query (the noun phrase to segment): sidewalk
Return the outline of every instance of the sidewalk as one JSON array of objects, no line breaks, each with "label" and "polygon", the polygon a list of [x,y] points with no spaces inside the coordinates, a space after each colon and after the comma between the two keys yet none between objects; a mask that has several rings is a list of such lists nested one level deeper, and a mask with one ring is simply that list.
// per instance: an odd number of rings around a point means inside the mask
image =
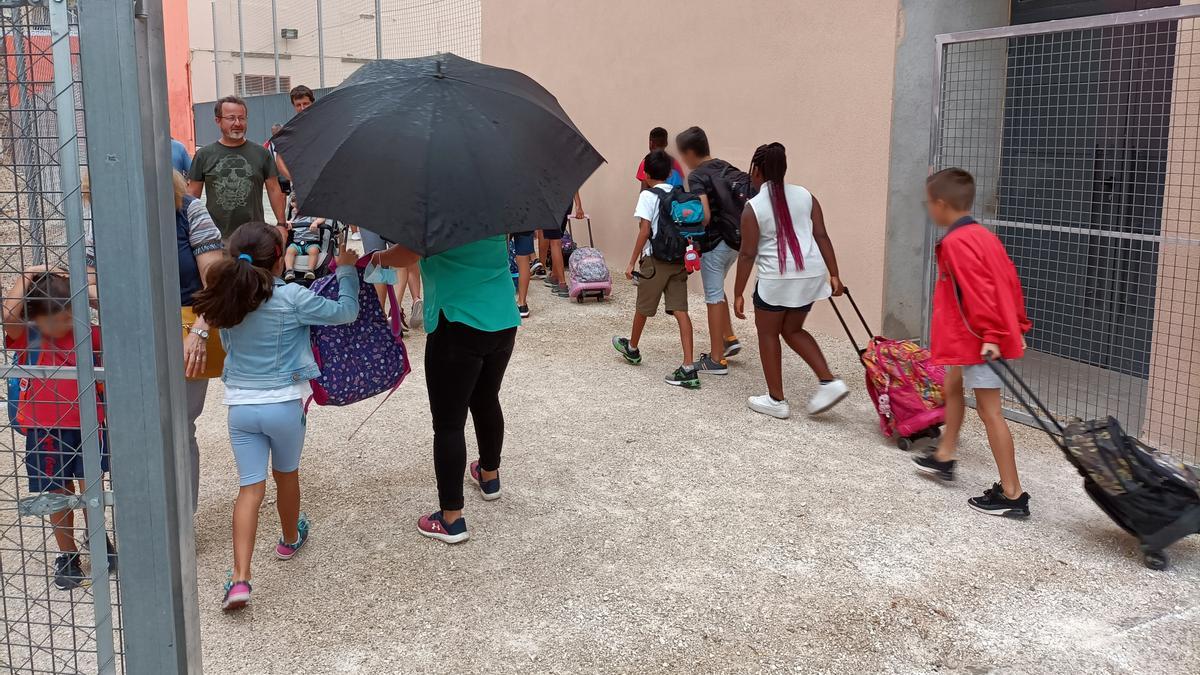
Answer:
[{"label": "sidewalk", "polygon": [[[853,397],[825,417],[774,421],[746,410],[743,399],[763,390],[751,322],[736,323],[747,346],[728,377],[707,379],[696,393],[661,383],[678,358],[676,329],[665,315],[652,320],[642,347],[644,365],[627,367],[607,343],[627,331],[634,293],[622,279],[612,303],[583,305],[552,299],[537,283],[531,293],[533,316],[521,331],[503,394],[508,422],[503,499],[486,504],[467,488],[471,541],[454,548],[418,536],[414,520],[436,506],[431,461],[431,433],[421,363],[424,335],[409,340],[416,371],[354,440],[346,438],[376,403],[312,411],[302,470],[305,508],[314,523],[311,543],[297,559],[283,564],[268,555],[278,531],[272,503],[264,505],[254,568],[254,602],[241,615],[223,616],[218,607],[230,559],[229,526],[236,485],[218,384],[213,385],[200,433],[205,473],[196,528],[205,673],[582,672],[706,672],[715,671],[1047,673],[1200,672],[1200,537],[1171,548],[1173,568],[1163,573],[1143,568],[1134,540],[1108,521],[1081,491],[1079,478],[1042,435],[1015,426],[1025,486],[1033,496],[1031,520],[1014,522],[973,513],[964,502],[996,479],[981,425],[970,418],[958,483],[944,486],[916,475],[908,457],[880,437],[854,355],[840,338],[817,335],[836,369],[853,387]],[[813,380],[797,357],[786,356],[785,379],[794,404],[804,401]]]}]

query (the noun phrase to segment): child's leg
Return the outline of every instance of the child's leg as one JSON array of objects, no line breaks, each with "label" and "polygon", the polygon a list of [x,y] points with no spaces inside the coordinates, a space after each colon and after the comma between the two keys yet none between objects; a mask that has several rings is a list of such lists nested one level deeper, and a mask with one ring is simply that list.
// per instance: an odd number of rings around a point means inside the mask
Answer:
[{"label": "child's leg", "polygon": [[635,312],[629,342],[629,346],[633,349],[637,349],[647,321],[647,317],[639,312]]},{"label": "child's leg", "polygon": [[289,245],[286,249],[285,254],[285,269],[290,270],[294,269],[294,265],[297,255],[297,251],[295,247]]},{"label": "child's leg", "polygon": [[517,265],[519,274],[518,283],[518,296],[517,305],[522,306],[527,305],[527,298],[528,290],[531,278],[531,264],[529,255],[516,256]]},{"label": "child's leg", "polygon": [[563,260],[562,239],[550,241],[550,250],[553,263],[552,277],[560,286],[566,283],[564,264]]},{"label": "child's leg", "polygon": [[258,515],[265,493],[265,485],[270,446],[269,438],[263,432],[260,412],[264,405],[241,405],[229,407],[228,422],[230,440],[238,471],[240,489],[234,506],[233,523],[233,552],[234,556],[233,581],[248,581],[258,522]]},{"label": "child's leg", "polygon": [[410,295],[414,302],[421,299],[422,295],[422,281],[419,263],[413,263],[407,267],[408,275],[408,287]]},{"label": "child's leg", "polygon": [[320,250],[319,246],[310,246],[308,250],[308,269],[315,272],[318,262]]},{"label": "child's leg", "polygon": [[296,543],[299,539],[297,525],[300,513],[300,489],[298,471],[305,438],[306,421],[301,400],[257,406],[260,410],[262,429],[270,441],[272,470],[277,490],[277,506],[284,543]]},{"label": "child's leg", "polygon": [[756,310],[754,316],[757,331],[761,363],[770,396],[777,401],[785,400],[784,389],[782,379],[782,351],[780,343],[780,337],[786,313],[776,311]]},{"label": "child's leg", "polygon": [[683,361],[682,365],[690,367],[695,363],[693,344],[693,324],[687,311],[676,311],[673,313],[678,323],[683,354]]},{"label": "child's leg", "polygon": [[807,363],[819,380],[826,381],[835,379],[819,346],[811,334],[803,328],[808,312],[795,310],[787,310],[785,315],[781,332],[782,337],[793,350]]},{"label": "child's leg", "polygon": [[1007,498],[1015,499],[1023,493],[1016,465],[1014,445],[1010,430],[1002,413],[1002,389],[983,389],[979,388],[974,390],[977,412],[985,427],[990,445],[1000,476],[1000,481]]},{"label": "child's leg", "polygon": [[948,461],[955,458],[957,451],[957,443],[965,412],[965,402],[963,388],[962,367],[954,366],[946,368],[943,391],[945,410],[945,418],[944,427],[934,454],[934,459],[941,461]]},{"label": "child's leg", "polygon": [[[65,553],[78,553],[78,546],[74,532],[74,511],[70,508],[51,514],[50,519],[55,540],[59,551]],[[69,489],[56,489],[49,492],[63,494],[74,494],[74,488],[72,480],[66,483]]]}]

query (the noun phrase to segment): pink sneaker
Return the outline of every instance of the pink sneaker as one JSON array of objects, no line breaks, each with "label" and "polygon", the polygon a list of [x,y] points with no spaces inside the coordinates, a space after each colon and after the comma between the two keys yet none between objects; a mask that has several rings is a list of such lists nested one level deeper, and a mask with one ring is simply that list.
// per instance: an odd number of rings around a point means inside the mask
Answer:
[{"label": "pink sneaker", "polygon": [[276,557],[281,560],[289,560],[297,554],[300,549],[304,546],[309,536],[310,528],[310,522],[307,518],[306,514],[301,513],[298,520],[297,527],[299,537],[297,541],[293,543],[286,543],[282,537],[278,541],[275,551]]},{"label": "pink sneaker", "polygon": [[225,595],[222,604],[223,611],[231,611],[240,609],[244,607],[249,603],[251,595],[251,584],[247,581],[233,581],[231,578],[225,585]]},{"label": "pink sneaker", "polygon": [[418,530],[422,535],[442,541],[449,544],[455,544],[467,541],[469,537],[465,517],[461,517],[453,523],[448,525],[444,519],[442,511],[438,511],[418,519]]},{"label": "pink sneaker", "polygon": [[469,470],[471,478],[479,487],[482,498],[487,501],[499,499],[501,495],[499,477],[486,481],[482,479],[479,461],[475,461],[470,464]]}]

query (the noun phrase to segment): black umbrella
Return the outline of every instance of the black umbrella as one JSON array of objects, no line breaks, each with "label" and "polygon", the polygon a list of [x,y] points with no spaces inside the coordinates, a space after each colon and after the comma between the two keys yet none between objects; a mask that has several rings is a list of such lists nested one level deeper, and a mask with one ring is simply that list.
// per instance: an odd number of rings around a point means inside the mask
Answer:
[{"label": "black umbrella", "polygon": [[450,54],[422,58],[374,61],[363,66],[335,90],[286,124],[273,140],[287,165],[301,211],[359,225],[422,255],[431,255],[493,235],[559,226],[575,192],[603,161],[549,92],[527,76],[515,71],[484,65]]}]

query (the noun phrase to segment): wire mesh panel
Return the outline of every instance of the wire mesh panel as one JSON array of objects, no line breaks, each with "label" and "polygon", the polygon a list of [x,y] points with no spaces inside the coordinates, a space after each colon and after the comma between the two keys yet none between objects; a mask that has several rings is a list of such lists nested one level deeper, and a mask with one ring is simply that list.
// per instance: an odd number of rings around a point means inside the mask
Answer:
[{"label": "wire mesh panel", "polygon": [[0,650],[0,671],[17,673],[114,672],[123,670],[122,635],[109,485],[100,332],[91,249],[78,28],[75,4],[59,0],[35,0],[27,2],[0,1],[0,63],[0,285],[3,289],[4,383],[7,412],[0,415],[0,604],[6,635]]},{"label": "wire mesh panel", "polygon": [[196,100],[213,100],[230,93],[249,96],[287,92],[293,86],[302,84],[314,88],[336,86],[365,62],[379,58],[402,58],[448,51],[477,61],[480,57],[481,10],[479,0],[210,0],[211,27],[193,22],[193,85]]},{"label": "wire mesh panel", "polygon": [[[1030,350],[1018,370],[1056,414],[1087,419],[1115,415],[1129,432],[1192,463],[1200,460],[1200,223],[1195,197],[1200,119],[1200,55],[1200,7],[1190,6],[938,36],[940,91],[934,118],[932,166],[936,169],[958,166],[974,173],[977,182],[976,217],[1000,236],[1018,269],[1034,329],[1027,337]],[[931,255],[939,233],[932,231]],[[1009,401],[1014,417],[1022,413]]]}]

